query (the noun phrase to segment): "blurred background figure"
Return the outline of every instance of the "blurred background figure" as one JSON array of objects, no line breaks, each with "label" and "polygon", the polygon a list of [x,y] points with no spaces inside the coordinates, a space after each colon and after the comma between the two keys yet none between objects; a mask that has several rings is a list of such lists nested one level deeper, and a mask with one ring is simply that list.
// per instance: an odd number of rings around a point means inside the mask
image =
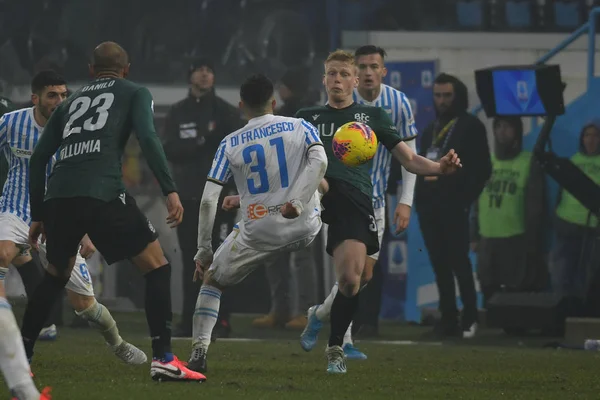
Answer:
[{"label": "blurred background figure", "polygon": [[[573,308],[572,312],[578,315],[588,315],[595,316],[600,315],[600,311],[594,306],[594,302],[588,303],[588,296],[592,295],[591,285],[597,266],[598,260],[593,260],[594,249],[600,235],[598,219],[567,191],[561,190],[559,194],[555,224],[556,240],[552,255],[552,285],[555,292],[570,298]],[[571,161],[596,183],[600,185],[600,119],[596,119],[583,127],[580,136],[578,152],[571,157]]]},{"label": "blurred background figure", "polygon": [[493,120],[494,150],[492,157],[492,174],[484,190],[474,208],[471,246],[477,255],[477,274],[484,298],[484,307],[492,296],[499,291],[515,292],[520,291],[528,291],[532,292],[544,290],[548,282],[548,272],[544,257],[544,247],[546,212],[545,177],[539,165],[534,159],[531,152],[523,150],[523,124],[520,117],[498,117]]},{"label": "blurred background figure", "polygon": [[[186,215],[183,222],[176,230],[182,255],[183,269],[183,305],[180,324],[174,332],[174,336],[190,337],[192,333],[192,320],[200,283],[191,281],[195,270],[194,256],[197,250],[198,218],[200,202],[212,160],[220,142],[228,134],[240,128],[243,124],[238,110],[215,94],[215,70],[212,62],[207,59],[197,59],[189,66],[189,89],[188,96],[171,107],[166,116],[163,137],[163,146],[168,159],[172,166],[172,171]],[[233,225],[234,214],[220,210],[215,224],[213,238],[222,241],[226,237]],[[227,303],[221,309],[220,319],[215,329],[222,329],[226,335],[229,330]],[[231,194],[231,188],[223,190],[223,196]],[[214,247],[221,243],[213,243]]]},{"label": "blurred background figure", "polygon": [[[251,325],[262,328],[271,328],[282,327],[293,330],[303,330],[307,322],[305,311],[316,302],[317,286],[314,250],[314,243],[298,252],[284,254],[276,261],[266,265],[265,270],[270,289],[271,307],[269,313],[254,320]],[[303,67],[295,67],[287,70],[278,83],[277,90],[283,104],[275,110],[275,114],[284,116],[293,117],[299,109],[315,105],[319,98],[319,93],[312,88],[310,82],[310,71]]]},{"label": "blurred background figure", "polygon": [[[439,294],[439,309],[442,317],[437,332],[444,336],[454,336],[473,337],[477,328],[478,316],[475,285],[471,263],[469,257],[469,214],[472,203],[478,198],[491,172],[491,163],[485,126],[479,119],[468,112],[468,93],[465,84],[455,77],[447,74],[441,74],[434,80],[433,91],[435,109],[437,118],[424,129],[421,140],[420,154],[432,160],[437,160],[452,148],[460,155],[463,168],[454,176],[432,177],[418,177],[415,192],[415,202],[422,234],[436,278],[436,282]],[[463,308],[460,322],[456,303],[455,278],[457,279]]]}]

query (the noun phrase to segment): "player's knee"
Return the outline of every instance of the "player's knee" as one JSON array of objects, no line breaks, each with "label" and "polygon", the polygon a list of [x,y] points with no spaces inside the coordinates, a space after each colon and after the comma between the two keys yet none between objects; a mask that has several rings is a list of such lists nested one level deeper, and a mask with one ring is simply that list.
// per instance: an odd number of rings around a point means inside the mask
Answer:
[{"label": "player's knee", "polygon": [[357,294],[360,288],[361,280],[359,276],[352,272],[348,272],[340,275],[338,279],[338,289],[344,296],[351,297]]},{"label": "player's knee", "polygon": [[214,275],[212,271],[206,271],[204,275],[203,283],[204,285],[208,285],[216,288],[222,291],[225,289],[225,286],[220,284],[214,277]]},{"label": "player's knee", "polygon": [[364,267],[361,278],[361,286],[363,286],[367,284],[372,279],[374,266],[375,265],[377,260],[374,259],[370,257],[367,257],[367,260]]},{"label": "player's knee", "polygon": [[90,308],[95,302],[95,298],[90,296],[86,296],[76,293],[71,290],[67,289],[67,295],[70,303],[74,310],[79,313],[85,310]]},{"label": "player's knee", "polygon": [[0,267],[8,268],[11,263],[16,255],[16,248],[14,248],[14,243],[13,246],[7,245],[0,245]]},{"label": "player's knee", "polygon": [[140,269],[142,273],[146,273],[159,268],[169,263],[168,262],[157,239],[148,245],[139,255],[135,256],[132,260],[135,265]]}]

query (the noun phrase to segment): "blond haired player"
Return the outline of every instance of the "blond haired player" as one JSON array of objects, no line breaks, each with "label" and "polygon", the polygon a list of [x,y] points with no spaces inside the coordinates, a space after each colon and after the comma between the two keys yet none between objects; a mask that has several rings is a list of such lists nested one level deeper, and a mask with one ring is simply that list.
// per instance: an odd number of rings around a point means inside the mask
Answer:
[{"label": "blond haired player", "polygon": [[382,108],[357,104],[353,98],[353,92],[358,84],[358,74],[354,54],[340,50],[330,54],[324,64],[325,72],[323,80],[328,96],[328,103],[324,106],[306,108],[299,111],[296,116],[308,120],[318,128],[319,135],[327,152],[329,164],[325,177],[328,190],[322,199],[324,210],[322,216],[324,222],[328,224],[327,252],[332,255],[339,289],[333,300],[330,313],[331,331],[326,352],[328,363],[327,371],[331,373],[346,373],[346,365],[342,348],[344,335],[356,312],[360,287],[364,284],[363,275],[368,255],[374,254],[379,250],[378,229],[374,215],[372,199],[373,193],[369,163],[351,168],[346,166],[333,155],[332,138],[336,130],[346,122],[357,121],[370,125],[378,139],[409,172],[421,175],[453,174],[461,165],[457,154],[452,150],[437,163],[420,156],[404,143],[396,127]]}]

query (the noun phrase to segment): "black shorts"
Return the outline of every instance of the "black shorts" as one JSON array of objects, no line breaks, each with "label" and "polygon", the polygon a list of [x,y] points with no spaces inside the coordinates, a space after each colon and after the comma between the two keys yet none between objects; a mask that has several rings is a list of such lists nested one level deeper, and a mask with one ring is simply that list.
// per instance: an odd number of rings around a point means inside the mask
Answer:
[{"label": "black shorts", "polygon": [[371,199],[357,188],[347,183],[337,179],[327,178],[329,185],[329,190],[322,199],[323,210],[322,215],[322,221],[328,224],[327,253],[331,256],[335,248],[345,240],[353,239],[366,244],[368,256],[377,253],[379,249],[378,233]]},{"label": "black shorts", "polygon": [[69,259],[77,254],[82,237],[87,233],[98,250],[109,264],[138,255],[152,242],[159,238],[156,230],[137,206],[134,197],[124,194],[118,198],[109,202],[89,197],[60,198],[50,199],[44,203],[44,217],[43,222],[47,238],[46,247],[48,261],[58,268],[66,268]]}]

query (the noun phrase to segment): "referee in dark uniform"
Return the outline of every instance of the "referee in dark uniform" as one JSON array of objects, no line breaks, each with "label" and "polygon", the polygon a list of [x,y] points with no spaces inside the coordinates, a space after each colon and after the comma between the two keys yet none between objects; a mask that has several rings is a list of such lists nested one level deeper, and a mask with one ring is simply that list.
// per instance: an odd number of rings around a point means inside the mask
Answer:
[{"label": "referee in dark uniform", "polygon": [[[225,136],[243,126],[238,109],[216,95],[214,90],[215,72],[212,62],[207,59],[198,59],[193,62],[189,69],[189,89],[188,96],[171,107],[166,117],[163,139],[163,146],[168,159],[172,166],[172,171],[186,215],[177,231],[183,262],[183,304],[181,325],[174,332],[174,336],[190,337],[192,333],[192,322],[199,285],[191,281],[195,270],[194,257],[197,251],[197,243],[199,206],[208,173],[219,144]],[[215,226],[213,247],[217,247],[233,227],[235,215],[219,210]],[[229,324],[226,317],[222,311],[217,327],[229,329]],[[222,191],[222,196],[234,194],[235,187],[231,186]]]}]

